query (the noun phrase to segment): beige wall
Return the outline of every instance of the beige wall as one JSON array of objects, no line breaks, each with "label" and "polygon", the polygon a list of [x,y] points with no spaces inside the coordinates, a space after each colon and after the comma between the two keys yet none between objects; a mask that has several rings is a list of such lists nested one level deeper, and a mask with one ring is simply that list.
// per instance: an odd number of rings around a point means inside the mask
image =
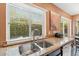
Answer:
[{"label": "beige wall", "polygon": [[[51,13],[51,23],[50,21],[51,25],[51,31],[53,28],[53,31],[60,31],[60,22],[61,16],[59,14],[52,12]],[[55,28],[52,27],[55,26]]]},{"label": "beige wall", "polygon": [[60,15],[71,19],[71,15],[70,15],[59,8],[53,4],[51,3],[35,3],[35,5],[36,5],[43,8],[48,10],[51,11],[58,13]]},{"label": "beige wall", "polygon": [[0,3],[0,46],[3,45],[7,44],[6,43],[5,40],[6,42],[6,4],[4,3]]},{"label": "beige wall", "polygon": [[[55,24],[57,26],[57,30],[59,30],[60,26],[59,22],[60,24],[60,16],[62,16],[72,19],[72,17],[67,13],[62,10],[54,5],[55,4],[47,3],[33,3],[36,5],[49,11],[47,12],[46,13],[46,28],[47,34],[46,32],[47,36],[50,36],[49,32],[51,27],[50,26],[52,22],[51,23],[51,19]],[[2,3],[2,5],[0,2],[0,45],[5,45],[6,43],[6,4]],[[52,14],[51,15],[51,11],[55,12],[55,13],[59,14],[59,16]],[[57,17],[57,18],[56,19],[56,17]]]},{"label": "beige wall", "polygon": [[73,15],[72,18],[74,20],[79,19],[79,14],[75,15]]},{"label": "beige wall", "polygon": [[[61,16],[67,17],[66,18],[72,19],[71,15],[70,15],[62,10],[53,4],[51,3],[35,3],[35,5],[36,5],[49,11],[48,12],[49,14],[47,15],[47,18],[49,16],[49,18],[45,20],[47,21],[47,27],[46,26],[47,36],[51,36],[51,34],[48,33],[51,31],[51,24],[53,24],[54,23],[54,25],[57,27],[57,31],[60,31],[60,19],[61,19]],[[51,12],[54,12],[54,13],[51,13]],[[55,15],[54,13],[56,13]],[[57,15],[57,14],[59,14]]]},{"label": "beige wall", "polygon": [[79,14],[75,15],[72,16],[72,20],[73,30],[72,29],[73,38],[75,36],[76,26],[76,20],[79,19]]}]

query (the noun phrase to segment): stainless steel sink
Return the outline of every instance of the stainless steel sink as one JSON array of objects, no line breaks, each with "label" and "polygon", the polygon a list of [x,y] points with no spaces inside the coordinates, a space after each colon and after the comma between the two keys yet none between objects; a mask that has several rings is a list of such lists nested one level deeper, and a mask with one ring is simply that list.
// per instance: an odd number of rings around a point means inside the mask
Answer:
[{"label": "stainless steel sink", "polygon": [[[19,46],[19,53],[20,53],[20,55],[26,56],[37,52],[40,51],[40,48],[38,46],[35,45],[35,43],[32,43],[30,44],[30,49],[28,49],[28,47],[26,48],[23,47],[23,45]],[[24,51],[26,49],[26,51]],[[27,50],[28,49],[28,50]]]},{"label": "stainless steel sink", "polygon": [[19,51],[20,55],[25,56],[30,55],[37,52],[41,51],[42,48],[49,48],[49,47],[54,45],[46,41],[42,40],[37,40],[39,41],[28,43],[30,44],[24,44],[19,46]]},{"label": "stainless steel sink", "polygon": [[42,48],[47,48],[51,46],[52,46],[54,45],[46,41],[41,40],[43,41],[41,41],[37,42],[37,46],[38,45]]}]

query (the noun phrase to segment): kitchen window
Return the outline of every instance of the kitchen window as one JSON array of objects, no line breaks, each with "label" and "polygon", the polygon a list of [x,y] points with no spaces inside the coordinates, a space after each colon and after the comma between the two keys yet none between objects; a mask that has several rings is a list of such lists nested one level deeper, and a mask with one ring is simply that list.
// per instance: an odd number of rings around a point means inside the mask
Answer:
[{"label": "kitchen window", "polygon": [[7,20],[8,18],[7,22],[6,26],[7,24],[7,30],[8,36],[6,37],[10,39],[8,40],[17,40],[19,38],[20,39],[25,38],[32,37],[32,32],[34,29],[38,29],[40,34],[38,35],[41,36],[42,36],[44,31],[45,31],[45,23],[44,25],[45,21],[45,12],[29,4],[7,4]]},{"label": "kitchen window", "polygon": [[63,37],[68,37],[68,33],[70,29],[69,28],[68,23],[69,25],[68,20],[68,19],[64,17],[61,17],[61,33],[63,33]]},{"label": "kitchen window", "polygon": [[76,28],[75,33],[78,34],[79,37],[79,20],[77,20],[75,24],[76,24]]}]

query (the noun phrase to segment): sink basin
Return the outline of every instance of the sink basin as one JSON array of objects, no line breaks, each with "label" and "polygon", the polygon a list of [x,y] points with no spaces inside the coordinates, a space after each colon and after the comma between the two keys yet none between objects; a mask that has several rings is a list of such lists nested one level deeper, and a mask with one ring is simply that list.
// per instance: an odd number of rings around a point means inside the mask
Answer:
[{"label": "sink basin", "polygon": [[[40,51],[40,48],[33,43],[30,44],[30,48],[29,50],[27,45],[27,47],[22,45],[20,46],[19,47],[19,51],[20,55],[26,56],[37,52]],[[26,48],[25,49],[25,47],[26,47]],[[28,50],[27,51],[27,49],[28,49]],[[24,52],[24,50],[25,50],[25,51]]]},{"label": "sink basin", "polygon": [[46,41],[41,40],[43,41],[41,41],[37,42],[38,45],[43,48],[47,48],[51,46],[52,46],[54,45]]},{"label": "sink basin", "polygon": [[25,56],[27,56],[37,52],[41,51],[42,48],[47,48],[53,45],[53,44],[50,43],[46,41],[40,40],[39,41],[34,43],[35,42],[32,42],[28,44],[24,44],[19,46],[19,51],[20,55]]}]

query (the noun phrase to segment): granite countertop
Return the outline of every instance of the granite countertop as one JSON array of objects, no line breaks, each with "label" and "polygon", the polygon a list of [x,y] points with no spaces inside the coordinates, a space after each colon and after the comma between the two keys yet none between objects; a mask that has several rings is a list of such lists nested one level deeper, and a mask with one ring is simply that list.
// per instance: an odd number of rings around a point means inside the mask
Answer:
[{"label": "granite countertop", "polygon": [[[75,39],[71,38],[48,38],[43,40],[50,42],[48,43],[54,44],[48,48],[44,48],[39,51],[29,55],[27,56],[35,56],[44,55],[48,53],[48,52],[52,52],[58,49],[66,44],[70,43]],[[21,46],[23,44],[20,45],[21,44],[18,45],[10,46],[2,48],[0,48],[0,55],[5,56],[21,56],[21,54],[19,52],[19,46]],[[25,43],[24,45],[23,43],[24,47],[24,51],[28,51],[29,53],[30,48],[30,44],[32,43]]]}]

